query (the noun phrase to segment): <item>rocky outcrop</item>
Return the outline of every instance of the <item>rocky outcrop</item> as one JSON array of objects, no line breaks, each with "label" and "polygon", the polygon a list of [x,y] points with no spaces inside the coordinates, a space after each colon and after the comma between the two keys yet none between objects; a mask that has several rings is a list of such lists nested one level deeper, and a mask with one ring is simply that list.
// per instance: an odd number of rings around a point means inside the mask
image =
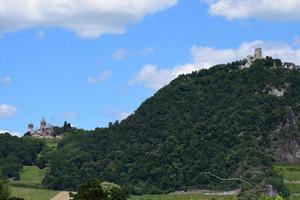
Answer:
[{"label": "rocky outcrop", "polygon": [[259,196],[263,194],[264,195],[268,197],[273,197],[277,195],[278,193],[272,185],[265,183],[261,183],[257,185],[256,185],[252,188],[248,190],[242,192],[241,194],[244,198],[242,199],[258,199],[254,197],[258,195],[260,195]]},{"label": "rocky outcrop", "polygon": [[273,90],[269,91],[269,94],[273,95],[277,97],[281,97],[284,96],[285,92],[286,92],[285,89],[281,89],[273,88],[271,89]]},{"label": "rocky outcrop", "polygon": [[275,143],[275,158],[280,161],[285,163],[294,164],[300,164],[300,136],[298,123],[298,119],[295,114],[291,107],[288,107],[287,110],[284,120],[277,132],[278,132],[279,136],[280,139]]}]

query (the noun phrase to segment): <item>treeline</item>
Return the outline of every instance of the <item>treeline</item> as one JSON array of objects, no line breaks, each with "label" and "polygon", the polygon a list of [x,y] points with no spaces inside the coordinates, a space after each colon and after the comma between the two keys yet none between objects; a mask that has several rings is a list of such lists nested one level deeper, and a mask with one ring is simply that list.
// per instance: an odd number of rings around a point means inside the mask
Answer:
[{"label": "treeline", "polygon": [[15,136],[11,136],[11,135],[7,133],[5,134],[0,134],[0,178],[14,178],[18,179],[20,177],[19,172],[22,169],[23,165],[33,165],[36,161],[38,153],[40,152],[44,145],[44,143],[40,141],[27,137],[20,138]]},{"label": "treeline", "polygon": [[[272,147],[273,141],[272,133],[284,119],[285,114],[289,105],[296,113],[300,111],[300,71],[281,68],[281,61],[269,58],[257,60],[251,68],[240,70],[239,66],[243,65],[246,61],[240,61],[225,65],[220,65],[186,75],[182,75],[160,90],[155,95],[144,102],[135,112],[124,121],[111,124],[108,128],[98,128],[93,131],[82,131],[74,130],[65,136],[53,153],[47,164],[50,168],[43,183],[49,188],[72,190],[78,188],[79,184],[93,178],[116,183],[126,187],[132,193],[157,193],[199,188],[205,189],[235,189],[242,183],[236,182],[223,182],[213,177],[200,173],[209,171],[221,177],[240,177],[253,184],[264,182],[274,182],[278,190],[285,190],[282,185],[282,180],[272,172],[271,166],[274,162]],[[280,97],[270,94],[272,88],[282,89],[287,86],[285,95]]]}]

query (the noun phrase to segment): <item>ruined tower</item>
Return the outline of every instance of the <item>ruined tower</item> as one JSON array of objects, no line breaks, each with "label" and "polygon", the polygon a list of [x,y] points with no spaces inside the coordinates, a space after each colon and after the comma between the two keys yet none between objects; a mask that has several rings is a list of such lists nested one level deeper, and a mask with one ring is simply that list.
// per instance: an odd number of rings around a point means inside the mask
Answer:
[{"label": "ruined tower", "polygon": [[254,55],[254,59],[262,59],[262,48],[256,48],[255,51]]},{"label": "ruined tower", "polygon": [[34,125],[32,124],[28,124],[28,131],[29,133],[33,133],[34,131]]}]

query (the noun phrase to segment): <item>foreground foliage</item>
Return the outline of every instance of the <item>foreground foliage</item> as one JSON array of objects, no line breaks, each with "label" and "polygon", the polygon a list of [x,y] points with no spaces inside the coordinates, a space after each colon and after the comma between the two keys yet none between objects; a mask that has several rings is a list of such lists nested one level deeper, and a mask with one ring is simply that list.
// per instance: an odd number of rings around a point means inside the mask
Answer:
[{"label": "foreground foliage", "polygon": [[81,185],[77,194],[73,194],[71,193],[72,200],[125,200],[128,198],[128,194],[119,186],[115,184],[106,182],[102,183],[100,181],[96,180],[89,180],[89,181]]},{"label": "foreground foliage", "polygon": [[59,193],[59,191],[55,191],[43,189],[42,185],[42,181],[44,177],[44,171],[35,166],[24,166],[22,170],[20,172],[20,180],[10,180],[8,184],[12,196],[20,198],[24,198],[26,200],[48,200],[55,196]]},{"label": "foreground foliage", "polygon": [[0,200],[8,200],[10,195],[10,192],[7,186],[3,180],[0,180]]}]

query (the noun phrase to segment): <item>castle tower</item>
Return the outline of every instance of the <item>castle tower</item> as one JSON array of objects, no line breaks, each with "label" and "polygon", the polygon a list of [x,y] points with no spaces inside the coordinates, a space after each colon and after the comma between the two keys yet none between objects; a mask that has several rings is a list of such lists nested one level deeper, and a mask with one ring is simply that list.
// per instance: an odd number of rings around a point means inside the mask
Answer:
[{"label": "castle tower", "polygon": [[44,117],[43,116],[41,123],[40,124],[40,128],[41,130],[45,130],[46,128],[47,123]]},{"label": "castle tower", "polygon": [[32,134],[34,131],[34,125],[32,124],[28,124],[28,132]]},{"label": "castle tower", "polygon": [[262,48],[257,48],[255,49],[254,58],[257,59],[262,59]]}]

